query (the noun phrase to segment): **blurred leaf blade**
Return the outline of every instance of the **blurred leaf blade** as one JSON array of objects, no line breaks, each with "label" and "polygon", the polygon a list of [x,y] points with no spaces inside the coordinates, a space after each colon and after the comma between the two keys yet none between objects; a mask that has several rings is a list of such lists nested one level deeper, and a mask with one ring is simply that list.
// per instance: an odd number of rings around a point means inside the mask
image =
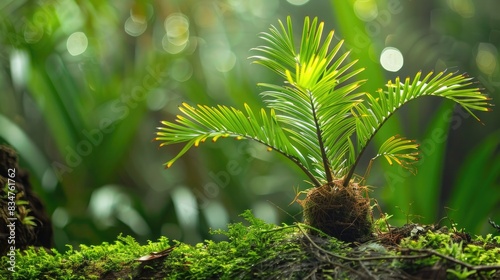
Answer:
[{"label": "blurred leaf blade", "polygon": [[499,190],[500,186],[500,131],[496,131],[477,145],[467,156],[461,168],[457,173],[457,177],[447,205],[453,210],[457,210],[457,213],[452,212],[448,213],[453,217],[456,217],[456,221],[467,229],[475,232],[479,232],[481,228],[486,222],[488,217],[494,210],[500,200],[500,194]]}]

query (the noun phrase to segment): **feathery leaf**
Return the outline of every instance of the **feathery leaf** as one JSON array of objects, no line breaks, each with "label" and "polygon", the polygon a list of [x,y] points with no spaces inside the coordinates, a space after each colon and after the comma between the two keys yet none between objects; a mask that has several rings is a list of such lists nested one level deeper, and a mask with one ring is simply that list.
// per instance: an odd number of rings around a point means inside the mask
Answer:
[{"label": "feathery leaf", "polygon": [[[286,25],[280,21],[278,26],[271,26],[269,32],[259,34],[266,45],[251,49],[258,54],[251,57],[255,62],[268,68],[283,78],[283,85],[259,84],[269,89],[261,94],[267,106],[256,113],[245,104],[245,112],[226,106],[211,107],[199,105],[195,108],[184,103],[179,109],[184,114],[177,116],[176,122],[161,122],[165,126],[158,128],[157,140],[164,141],[160,146],[186,142],[181,152],[166,164],[167,168],[193,146],[197,146],[210,137],[214,141],[221,137],[232,137],[238,139],[252,139],[284,155],[300,167],[317,187],[343,178],[343,185],[347,187],[356,167],[368,144],[387,119],[406,103],[424,96],[436,96],[452,100],[460,105],[477,119],[471,110],[490,111],[489,99],[473,84],[472,79],[464,75],[442,72],[423,76],[420,71],[413,79],[407,78],[402,81],[399,77],[374,93],[355,92],[366,80],[352,80],[365,69],[355,69],[356,60],[350,59],[350,52],[339,54],[343,41],[333,44],[334,32],[330,31],[323,39],[324,23],[314,19],[305,18],[300,45],[296,47],[291,18],[287,17]],[[418,158],[418,143],[394,135],[385,141],[374,158],[383,157],[391,164],[396,163],[408,169]]]}]

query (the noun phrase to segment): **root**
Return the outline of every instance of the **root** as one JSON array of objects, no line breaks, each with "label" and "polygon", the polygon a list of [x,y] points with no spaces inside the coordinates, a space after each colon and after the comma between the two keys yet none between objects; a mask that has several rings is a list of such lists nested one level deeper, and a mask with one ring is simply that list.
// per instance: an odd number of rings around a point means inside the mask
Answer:
[{"label": "root", "polygon": [[372,230],[370,199],[362,195],[367,191],[366,187],[362,187],[355,183],[351,183],[348,187],[343,187],[340,180],[331,184],[327,184],[320,187],[311,189],[304,200],[297,200],[302,206],[304,210],[304,222],[318,229],[329,235],[348,242],[361,241],[370,237]]}]

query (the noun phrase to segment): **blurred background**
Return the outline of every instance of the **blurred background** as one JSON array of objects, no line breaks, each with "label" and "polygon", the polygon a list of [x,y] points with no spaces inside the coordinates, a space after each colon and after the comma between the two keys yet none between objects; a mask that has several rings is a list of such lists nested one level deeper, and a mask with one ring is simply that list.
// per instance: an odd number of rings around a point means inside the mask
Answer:
[{"label": "blurred background", "polygon": [[[500,75],[498,48],[500,41],[500,1],[445,0],[435,1],[383,0],[330,1],[286,0],[82,1],[64,0],[16,1],[2,0],[0,4],[0,143],[6,143],[18,151],[22,166],[30,171],[35,190],[44,202],[54,225],[56,248],[65,251],[65,244],[94,244],[115,240],[120,233],[134,236],[138,241],[155,240],[161,235],[191,243],[218,237],[209,234],[209,228],[225,228],[227,223],[240,221],[239,213],[251,208],[256,216],[273,223],[290,223],[301,219],[300,208],[293,200],[297,190],[308,189],[307,178],[283,157],[251,142],[225,140],[205,144],[189,152],[166,171],[162,165],[179,151],[180,145],[161,148],[152,140],[161,119],[173,120],[181,103],[222,104],[243,108],[243,103],[261,107],[258,82],[282,83],[265,68],[250,63],[251,48],[263,44],[257,35],[291,14],[297,32],[301,32],[304,16],[318,17],[325,22],[327,30],[336,29],[336,40],[345,39],[344,50],[352,49],[352,59],[360,59],[358,66],[367,68],[359,77],[368,79],[362,90],[373,92],[395,76],[412,77],[418,72],[440,71],[467,72],[497,103],[500,98]],[[421,142],[422,156],[416,176],[381,161],[374,163],[368,181],[383,212],[395,215],[390,222],[398,226],[408,222],[437,223],[450,226],[454,221],[473,234],[493,232],[487,221],[489,217],[500,224],[500,112],[478,113],[481,123],[450,103],[429,97],[407,105],[388,122],[371,145],[375,147],[390,135],[401,134]],[[374,147],[356,172],[364,175]],[[375,219],[381,213],[375,208]]]}]

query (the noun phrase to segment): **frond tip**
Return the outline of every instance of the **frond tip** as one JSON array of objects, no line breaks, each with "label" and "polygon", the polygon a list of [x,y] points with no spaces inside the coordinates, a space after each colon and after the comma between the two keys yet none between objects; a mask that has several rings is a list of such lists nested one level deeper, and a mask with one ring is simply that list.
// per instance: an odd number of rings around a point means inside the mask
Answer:
[{"label": "frond tip", "polygon": [[411,140],[395,135],[386,140],[381,146],[377,154],[373,159],[383,156],[391,166],[393,161],[404,168],[408,168],[419,159],[418,157],[419,153],[418,149],[419,145],[415,140]]}]

